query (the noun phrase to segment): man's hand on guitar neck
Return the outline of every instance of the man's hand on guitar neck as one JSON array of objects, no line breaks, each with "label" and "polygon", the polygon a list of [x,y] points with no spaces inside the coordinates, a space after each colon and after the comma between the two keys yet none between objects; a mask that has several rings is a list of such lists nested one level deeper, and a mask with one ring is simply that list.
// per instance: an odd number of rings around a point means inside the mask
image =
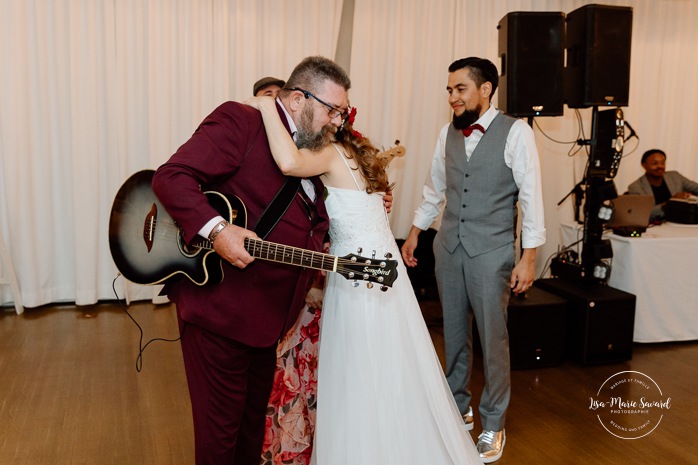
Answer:
[{"label": "man's hand on guitar neck", "polygon": [[259,239],[257,235],[252,231],[232,224],[227,224],[216,237],[213,243],[213,248],[218,255],[235,267],[243,269],[255,259],[247,252],[244,242],[246,238]]}]

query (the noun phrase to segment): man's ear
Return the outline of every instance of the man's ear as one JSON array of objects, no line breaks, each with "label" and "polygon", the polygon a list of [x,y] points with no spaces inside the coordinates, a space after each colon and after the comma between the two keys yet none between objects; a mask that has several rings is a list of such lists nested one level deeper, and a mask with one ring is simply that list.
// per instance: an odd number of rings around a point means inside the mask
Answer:
[{"label": "man's ear", "polygon": [[293,91],[291,95],[290,105],[292,112],[296,112],[301,110],[304,104],[305,97],[303,93],[299,91]]},{"label": "man's ear", "polygon": [[492,92],[492,86],[491,82],[487,81],[487,82],[483,83],[481,87],[480,88],[480,92],[482,97],[489,100],[491,96]]}]

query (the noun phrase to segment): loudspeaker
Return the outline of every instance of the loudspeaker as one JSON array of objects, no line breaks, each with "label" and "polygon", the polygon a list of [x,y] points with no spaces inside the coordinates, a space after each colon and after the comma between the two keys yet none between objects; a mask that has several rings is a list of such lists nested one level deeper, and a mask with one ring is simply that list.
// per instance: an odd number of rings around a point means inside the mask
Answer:
[{"label": "loudspeaker", "polygon": [[663,209],[664,211],[664,219],[671,222],[685,224],[698,224],[698,204],[690,200],[669,199],[665,204]]},{"label": "loudspeaker", "polygon": [[563,48],[564,12],[512,12],[502,18],[497,27],[499,31],[499,54],[501,58],[498,106],[501,110],[515,117],[532,116],[563,116],[563,94],[562,73],[564,57]]},{"label": "loudspeaker", "polygon": [[564,362],[565,354],[566,311],[567,301],[563,298],[539,288],[531,287],[525,293],[511,296],[508,308],[508,320],[507,324],[509,335],[511,369],[520,369],[544,367],[558,365]]},{"label": "loudspeaker", "polygon": [[569,108],[581,108],[593,106],[628,106],[631,36],[632,24],[632,8],[590,4],[568,13],[566,20],[566,36],[565,45],[567,62],[563,74],[565,99]]},{"label": "loudspeaker", "polygon": [[584,364],[599,364],[619,362],[631,359],[632,355],[635,307],[636,297],[632,294],[604,285],[586,285],[555,278],[535,280],[534,286],[557,295],[567,300],[566,351],[570,358]]}]

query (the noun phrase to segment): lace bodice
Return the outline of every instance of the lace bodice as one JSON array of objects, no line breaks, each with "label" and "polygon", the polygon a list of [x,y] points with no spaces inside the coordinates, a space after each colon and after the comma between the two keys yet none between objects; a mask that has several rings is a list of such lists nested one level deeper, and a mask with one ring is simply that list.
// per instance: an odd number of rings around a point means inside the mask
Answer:
[{"label": "lace bodice", "polygon": [[357,253],[358,248],[362,249],[361,256],[371,257],[375,250],[376,257],[383,257],[386,252],[391,252],[395,257],[396,247],[382,200],[382,193],[368,194],[364,191],[327,187],[329,193],[325,202],[330,219],[330,249],[332,254],[339,255],[344,255],[348,253]]},{"label": "lace bodice", "polygon": [[360,190],[359,183],[345,156],[337,145],[333,144],[338,156],[342,159],[356,186],[356,190],[326,186],[329,193],[325,201],[330,221],[330,253],[337,255],[345,255],[349,253],[355,253],[369,258],[373,256],[383,258],[388,251],[394,255],[397,249],[382,201],[383,193],[368,194],[365,190]]}]

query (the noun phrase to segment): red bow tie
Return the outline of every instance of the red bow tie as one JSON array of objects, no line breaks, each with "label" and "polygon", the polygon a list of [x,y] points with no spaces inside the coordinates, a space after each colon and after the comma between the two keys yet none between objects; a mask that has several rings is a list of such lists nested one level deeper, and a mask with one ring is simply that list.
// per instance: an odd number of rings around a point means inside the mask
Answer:
[{"label": "red bow tie", "polygon": [[474,130],[478,130],[482,132],[484,135],[485,131],[485,130],[482,126],[478,124],[474,124],[464,129],[462,129],[462,133],[463,133],[465,137],[469,137],[473,131]]}]

